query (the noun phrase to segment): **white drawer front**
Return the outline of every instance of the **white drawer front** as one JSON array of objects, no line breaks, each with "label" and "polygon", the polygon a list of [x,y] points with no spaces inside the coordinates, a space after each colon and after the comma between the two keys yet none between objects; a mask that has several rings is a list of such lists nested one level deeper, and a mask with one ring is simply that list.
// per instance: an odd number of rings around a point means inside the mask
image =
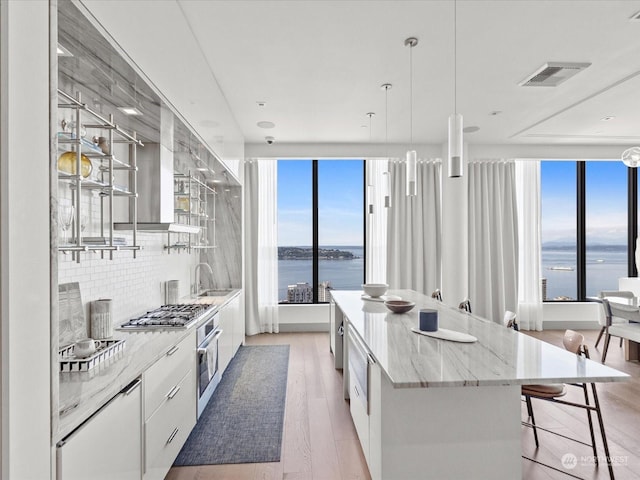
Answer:
[{"label": "white drawer front", "polygon": [[160,407],[145,424],[145,480],[158,479],[163,479],[168,471],[196,422],[196,395],[195,372],[191,369],[177,386],[179,388],[171,398],[166,398]]},{"label": "white drawer front", "polygon": [[361,389],[357,381],[355,381],[354,376],[350,375],[349,387],[350,401],[350,412],[366,459],[369,463],[369,418],[366,405],[362,398],[364,394]]},{"label": "white drawer front", "polygon": [[168,350],[157,362],[145,371],[143,375],[144,391],[145,420],[149,418],[155,411],[165,400],[167,396],[172,390],[181,380],[189,370],[193,370],[195,366],[196,356],[195,350],[196,346],[195,331],[192,331],[188,336],[177,345]]}]

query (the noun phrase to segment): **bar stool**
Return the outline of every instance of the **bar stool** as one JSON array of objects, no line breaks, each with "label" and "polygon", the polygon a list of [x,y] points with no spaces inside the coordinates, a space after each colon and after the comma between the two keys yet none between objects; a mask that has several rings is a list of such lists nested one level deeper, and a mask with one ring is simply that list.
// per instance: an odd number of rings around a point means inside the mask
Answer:
[{"label": "bar stool", "polygon": [[508,310],[505,313],[503,320],[504,325],[508,328],[511,328],[516,331],[519,331],[519,326],[517,322],[516,315],[517,314]]},{"label": "bar stool", "polygon": [[469,313],[472,313],[470,301],[469,299],[465,299],[459,304],[458,308]]},{"label": "bar stool", "polygon": [[441,302],[442,302],[442,295],[440,289],[437,289],[432,292],[431,297],[432,298]]},{"label": "bar stool", "polygon": [[[597,418],[605,452],[610,478],[614,480],[614,475],[601,411],[595,384],[590,382],[593,404],[590,403],[587,383],[572,383],[570,384],[534,385],[523,385],[521,390],[525,400],[531,423],[522,422],[533,429],[536,447],[539,447],[538,433],[539,429],[588,446],[592,447],[596,465],[599,464],[591,412],[595,410]],[[573,407],[586,409],[591,439],[591,444],[541,427],[536,424],[531,400],[533,398]],[[589,358],[589,353],[584,341],[584,336],[572,330],[566,330],[563,340],[564,347],[577,355]],[[566,393],[566,385],[581,388],[584,394],[585,404],[578,403],[561,399]],[[522,457],[547,467],[569,475],[567,472],[525,456]]]}]

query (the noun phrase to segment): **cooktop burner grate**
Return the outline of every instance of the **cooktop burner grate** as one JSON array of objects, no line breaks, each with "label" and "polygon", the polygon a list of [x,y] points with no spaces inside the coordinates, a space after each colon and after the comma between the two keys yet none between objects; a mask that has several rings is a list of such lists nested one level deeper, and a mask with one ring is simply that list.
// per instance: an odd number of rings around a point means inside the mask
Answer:
[{"label": "cooktop burner grate", "polygon": [[195,304],[177,304],[175,305],[164,305],[141,316],[130,320],[119,326],[119,328],[126,329],[165,328],[185,328],[200,317],[207,309],[209,305]]}]

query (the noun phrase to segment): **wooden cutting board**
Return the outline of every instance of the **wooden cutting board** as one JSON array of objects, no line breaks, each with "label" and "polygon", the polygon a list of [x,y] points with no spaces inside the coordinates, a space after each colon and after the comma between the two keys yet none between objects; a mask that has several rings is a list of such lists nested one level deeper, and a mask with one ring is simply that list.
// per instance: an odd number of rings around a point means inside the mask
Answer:
[{"label": "wooden cutting board", "polygon": [[78,281],[59,285],[59,344],[60,348],[64,347],[88,336],[87,325]]}]

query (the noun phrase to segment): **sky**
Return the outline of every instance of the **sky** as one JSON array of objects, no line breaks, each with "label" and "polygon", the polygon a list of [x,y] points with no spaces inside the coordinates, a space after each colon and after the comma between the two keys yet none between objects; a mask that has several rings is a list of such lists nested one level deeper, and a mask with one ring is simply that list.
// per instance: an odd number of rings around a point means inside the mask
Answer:
[{"label": "sky", "polygon": [[[627,167],[621,162],[592,161],[587,163],[586,174],[586,228],[587,244],[627,244]],[[542,242],[559,242],[576,244],[576,161],[543,161],[541,171],[541,190]]]},{"label": "sky", "polygon": [[[319,246],[348,246],[363,245],[363,176],[364,162],[360,160],[322,160],[318,162]],[[312,160],[278,160],[278,246],[312,246]]]}]

